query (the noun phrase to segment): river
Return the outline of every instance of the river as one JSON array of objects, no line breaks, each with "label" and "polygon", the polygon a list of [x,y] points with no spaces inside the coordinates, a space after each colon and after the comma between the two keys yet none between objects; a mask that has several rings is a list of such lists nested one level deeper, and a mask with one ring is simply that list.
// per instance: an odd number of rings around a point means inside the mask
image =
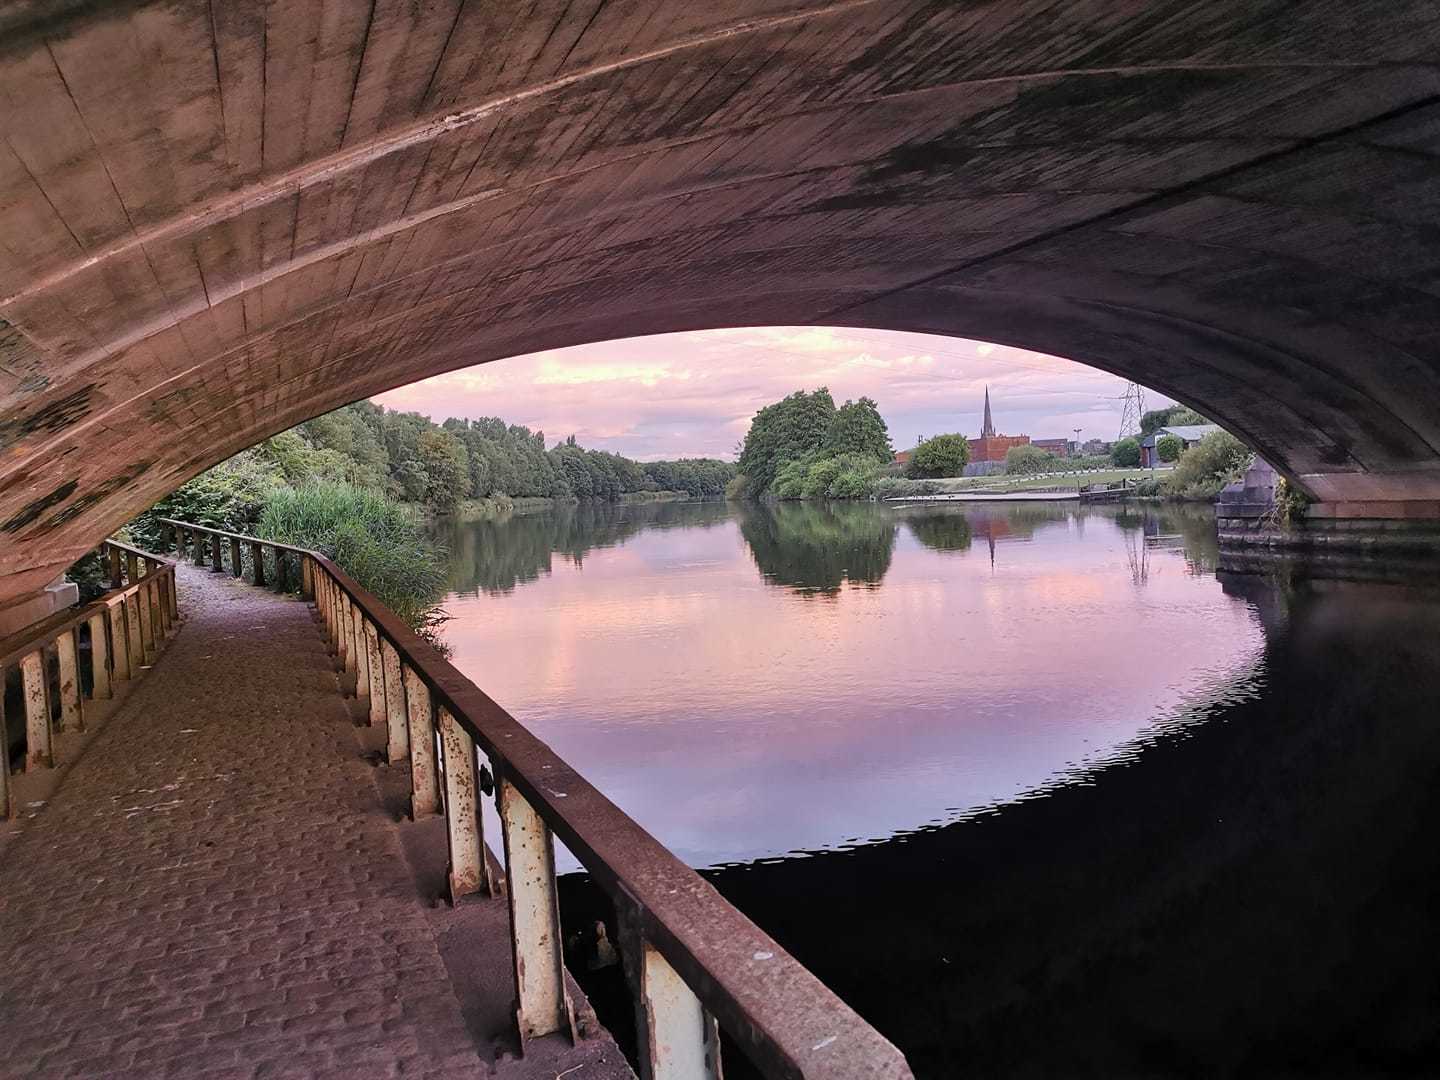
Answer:
[{"label": "river", "polygon": [[[451,581],[444,635],[460,668],[740,907],[906,1052],[919,1076],[1188,1075],[1421,1071],[1440,1059],[1436,857],[1440,606],[1429,587],[1314,579],[1302,572],[1234,573],[1222,566],[1209,511],[1044,504],[914,506],[663,504],[575,507],[444,527]],[[607,912],[581,873],[561,882],[566,926],[587,927]],[[623,1027],[617,974],[601,972],[587,986],[608,1024]],[[584,969],[584,940],[573,943],[572,968]]]}]

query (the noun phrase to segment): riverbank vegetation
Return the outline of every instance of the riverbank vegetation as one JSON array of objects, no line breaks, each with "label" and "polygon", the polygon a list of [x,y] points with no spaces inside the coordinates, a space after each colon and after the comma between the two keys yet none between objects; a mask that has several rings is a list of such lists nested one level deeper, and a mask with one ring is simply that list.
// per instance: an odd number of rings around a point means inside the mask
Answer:
[{"label": "riverbank vegetation", "polygon": [[729,498],[770,497],[781,500],[870,498],[883,472],[894,459],[888,430],[875,401],[867,397],[836,407],[827,387],[821,387],[812,392],[798,391],[757,411],[741,447],[737,476],[727,489]]}]

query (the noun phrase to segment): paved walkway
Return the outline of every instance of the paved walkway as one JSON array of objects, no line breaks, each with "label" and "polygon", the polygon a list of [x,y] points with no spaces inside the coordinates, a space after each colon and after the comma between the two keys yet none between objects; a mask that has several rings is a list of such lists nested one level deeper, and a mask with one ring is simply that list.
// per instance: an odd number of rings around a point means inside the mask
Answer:
[{"label": "paved walkway", "polygon": [[[378,770],[365,759],[309,606],[191,567],[180,568],[184,627],[74,765],[50,803],[6,849],[0,879],[0,1075],[35,1077],[477,1076],[490,1074],[496,1055],[437,948],[440,913],[430,910],[377,782]],[[568,1068],[571,1080],[614,1072],[616,1056],[608,1039],[591,1039],[571,1051],[500,1063],[501,1075],[553,1075]],[[509,1003],[510,979],[491,973],[490,995]]]}]

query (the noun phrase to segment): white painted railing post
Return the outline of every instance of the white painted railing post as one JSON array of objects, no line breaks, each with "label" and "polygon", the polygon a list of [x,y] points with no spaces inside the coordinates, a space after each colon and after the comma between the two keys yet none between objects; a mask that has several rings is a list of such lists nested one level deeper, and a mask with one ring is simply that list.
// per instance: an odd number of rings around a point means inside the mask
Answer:
[{"label": "white painted railing post", "polygon": [[646,939],[635,915],[618,912],[624,964],[635,1007],[637,1043],[641,1080],[721,1080],[722,1074],[718,1024],[667,960]]},{"label": "white painted railing post", "polygon": [[368,703],[370,695],[370,676],[368,660],[368,650],[364,628],[364,617],[359,606],[351,603],[351,642],[354,652],[355,695],[358,700]]},{"label": "white painted railing post", "polygon": [[409,755],[409,743],[406,704],[406,690],[401,671],[401,663],[398,652],[388,639],[380,643],[382,662],[387,735],[386,756],[387,763],[392,764],[405,760]]},{"label": "white painted railing post", "polygon": [[412,787],[411,806],[411,820],[417,820],[422,816],[438,812],[440,807],[435,751],[435,729],[430,694],[427,686],[408,665],[402,665],[407,706]]},{"label": "white painted railing post", "polygon": [[59,678],[58,685],[60,704],[60,730],[84,731],[77,646],[77,631],[73,628],[62,632],[56,639]]},{"label": "white painted railing post", "polygon": [[27,746],[26,769],[49,768],[54,765],[48,691],[43,651],[39,649],[21,659],[23,696],[26,718],[26,732]]},{"label": "white painted railing post", "polygon": [[97,612],[87,619],[90,634],[92,677],[92,697],[98,699],[108,699],[114,696],[109,665],[109,652],[105,613]]},{"label": "white painted railing post", "polygon": [[516,990],[516,1022],[521,1041],[560,1031],[574,1033],[572,1009],[565,984],[552,835],[547,825],[514,785],[503,774],[499,779],[498,802],[506,857],[507,893],[511,918],[513,967]]},{"label": "white painted railing post", "polygon": [[372,727],[386,722],[386,692],[381,652],[377,629],[369,619],[362,617],[362,624],[365,637],[365,653],[369,692],[369,723]]},{"label": "white painted railing post", "polygon": [[128,630],[126,612],[123,597],[117,596],[106,601],[107,608],[106,614],[110,629],[114,678],[121,680],[127,680],[133,677],[130,661],[130,652],[127,639]]},{"label": "white painted railing post", "polygon": [[132,590],[125,595],[124,601],[127,629],[127,642],[130,652],[130,668],[132,675],[136,675],[145,664],[145,656],[140,619],[138,590]]},{"label": "white painted railing post", "polygon": [[489,891],[490,881],[485,859],[482,825],[476,784],[474,744],[470,736],[443,706],[436,709],[442,748],[449,861],[447,878],[450,904],[455,904],[464,896],[484,890]]},{"label": "white painted railing post", "polygon": [[157,655],[152,605],[149,596],[153,582],[144,583],[142,578],[142,582],[130,596],[135,603],[139,620],[141,649],[144,663],[149,664],[153,662]]}]

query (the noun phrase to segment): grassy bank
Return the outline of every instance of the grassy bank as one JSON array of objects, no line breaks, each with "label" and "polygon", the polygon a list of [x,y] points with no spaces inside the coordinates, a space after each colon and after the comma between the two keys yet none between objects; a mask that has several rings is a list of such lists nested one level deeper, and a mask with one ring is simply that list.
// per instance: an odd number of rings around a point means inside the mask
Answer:
[{"label": "grassy bank", "polygon": [[[493,496],[489,498],[463,500],[454,515],[436,515],[421,504],[409,504],[416,512],[432,519],[463,521],[491,520],[511,515],[541,512],[563,505],[576,505],[580,500],[572,498]],[[646,491],[625,494],[614,500],[604,501],[622,504],[681,501],[690,500],[692,496],[682,491]]]},{"label": "grassy bank", "polygon": [[1050,488],[1076,488],[1097,484],[1112,484],[1127,480],[1134,483],[1149,479],[1154,475],[1164,477],[1165,469],[1152,474],[1150,469],[1128,468],[1112,468],[1080,472],[1065,472],[1028,476],[957,477],[923,480],[896,478],[884,481],[880,493],[882,498],[901,498],[914,495],[963,493],[982,494],[998,494]]}]

